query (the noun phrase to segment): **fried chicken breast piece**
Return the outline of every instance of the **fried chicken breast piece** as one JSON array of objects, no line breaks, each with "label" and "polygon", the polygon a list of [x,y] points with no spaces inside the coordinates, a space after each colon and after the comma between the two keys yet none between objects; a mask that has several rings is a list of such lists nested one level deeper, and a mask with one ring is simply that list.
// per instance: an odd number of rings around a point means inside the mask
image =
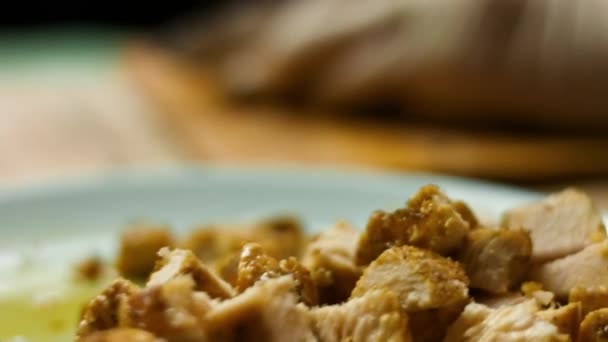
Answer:
[{"label": "fried chicken breast piece", "polygon": [[333,304],[340,303],[347,300],[355,286],[356,282],[360,277],[362,273],[362,267],[355,264],[354,257],[359,236],[359,232],[346,222],[339,222],[325,230],[313,239],[308,245],[303,253],[302,264],[310,271],[314,281],[318,288],[319,296],[319,302],[325,304]]},{"label": "fried chicken breast piece", "polygon": [[155,265],[158,251],[164,247],[172,247],[174,244],[174,239],[166,226],[156,226],[152,225],[138,224],[127,229],[121,234],[118,256],[116,263],[116,267],[119,273],[123,276],[130,279],[146,279],[153,270]]},{"label": "fried chicken breast piece", "polygon": [[257,282],[264,279],[275,278],[285,275],[291,274],[296,284],[296,290],[303,302],[310,306],[318,304],[318,294],[316,286],[311,277],[310,272],[293,257],[279,261],[265,253],[260,245],[255,243],[248,243],[243,248],[238,265],[237,272],[236,288],[237,292],[242,292],[253,285]]},{"label": "fried chicken breast piece", "polygon": [[196,257],[191,251],[179,249],[171,250],[167,248],[163,248],[158,253],[160,259],[157,264],[155,272],[151,274],[146,286],[150,287],[162,285],[171,279],[184,275],[190,275],[194,281],[196,290],[205,292],[213,298],[219,298],[223,299],[233,297],[236,293],[234,289],[227,283],[201,262]]},{"label": "fried chicken breast piece", "polygon": [[592,243],[605,239],[606,234],[601,216],[589,197],[582,192],[575,189],[567,189],[561,192],[553,194],[541,201],[508,210],[503,216],[502,226],[508,229],[524,229],[530,232],[533,244],[532,262],[538,263],[561,258],[579,252]]},{"label": "fried chicken breast piece", "polygon": [[326,306],[310,309],[315,332],[320,341],[331,342],[351,341],[356,342],[382,342],[386,341],[397,342],[412,342],[408,325],[407,315],[401,311],[399,300],[393,293],[387,290],[371,290],[360,297],[354,298],[345,303]]},{"label": "fried chicken breast piece", "polygon": [[391,291],[397,296],[402,310],[409,315],[411,323],[411,334],[415,341],[424,341],[440,338],[449,324],[456,318],[469,300],[468,293],[468,279],[460,264],[430,251],[410,246],[400,246],[386,250],[366,268],[352,293],[351,298],[359,297],[370,291],[380,289]]},{"label": "fried chicken breast piece", "polygon": [[303,342],[313,342],[317,341],[312,329],[312,321],[307,307],[303,303],[298,304],[298,298],[295,293],[296,283],[291,275],[287,275],[276,278],[268,279],[257,282],[236,297],[220,302],[206,315],[211,341],[257,341],[280,342],[286,341]]},{"label": "fried chicken breast piece", "polygon": [[409,245],[431,250],[440,254],[445,255],[452,253],[460,247],[466,234],[469,230],[469,223],[465,221],[448,197],[444,194],[435,185],[426,185],[419,190],[407,203],[406,207],[389,213],[382,211],[373,212],[369,219],[365,230],[359,240],[355,258],[358,265],[367,265],[385,250],[393,246]]},{"label": "fried chicken breast piece", "polygon": [[560,333],[559,329],[554,325],[537,316],[539,308],[535,300],[531,299],[522,303],[510,306],[503,306],[493,309],[481,304],[473,302],[467,305],[461,315],[448,329],[444,342],[474,342],[497,341],[506,342],[545,341],[549,342],[558,341],[570,341],[570,337],[566,334]]},{"label": "fried chicken breast piece", "polygon": [[117,328],[119,329],[114,329],[102,331],[97,332],[76,341],[80,342],[166,342],[166,340],[157,337],[150,333],[143,330],[126,328]]},{"label": "fried chicken breast piece", "polygon": [[103,291],[89,302],[84,308],[76,333],[77,337],[82,338],[97,331],[101,331],[120,327],[125,320],[128,312],[128,299],[137,294],[141,290],[138,286],[125,279],[119,278],[106,287]]},{"label": "fried chicken breast piece", "polygon": [[537,316],[557,327],[559,332],[570,336],[571,340],[575,341],[578,333],[579,325],[582,319],[582,315],[581,304],[577,302],[578,303],[571,303],[564,306],[545,310],[537,312]]},{"label": "fried chicken breast piece", "polygon": [[398,297],[402,308],[407,312],[413,312],[428,309],[433,309],[462,304],[468,302],[468,279],[460,264],[430,251],[410,246],[392,247],[385,251],[373,262],[365,270],[352,293],[352,298],[357,297],[373,289],[387,289],[395,293]]},{"label": "fried chicken breast piece", "polygon": [[123,326],[139,328],[150,332],[169,341],[185,341],[200,342],[209,341],[207,333],[208,329],[205,317],[215,304],[205,292],[194,292],[195,284],[190,275],[181,275],[168,279],[165,283],[150,285],[128,299],[128,314]]},{"label": "fried chicken breast piece", "polygon": [[608,308],[608,287],[601,285],[595,285],[590,287],[576,286],[571,289],[568,298],[568,303],[573,303],[580,302],[582,311],[582,315],[583,317],[590,312],[603,308]]},{"label": "fried chicken breast piece", "polygon": [[513,230],[478,228],[468,233],[458,259],[463,264],[470,281],[470,287],[497,294],[506,293],[520,283],[529,268],[532,249],[532,243],[528,232],[521,230]]},{"label": "fried chicken breast piece", "polygon": [[598,284],[608,284],[608,240],[600,243],[595,243],[576,253],[563,258],[546,263],[532,269],[530,273],[530,278],[543,284],[544,288],[554,293],[558,298],[563,299],[568,297],[570,290],[578,286],[585,287],[592,287]]},{"label": "fried chicken breast piece", "polygon": [[474,229],[480,226],[479,220],[472,210],[465,202],[458,200],[452,201],[452,205],[454,208],[469,225],[469,229]]},{"label": "fried chicken breast piece", "polygon": [[580,325],[578,335],[578,342],[604,342],[608,341],[608,308],[604,308],[592,312],[586,315]]}]

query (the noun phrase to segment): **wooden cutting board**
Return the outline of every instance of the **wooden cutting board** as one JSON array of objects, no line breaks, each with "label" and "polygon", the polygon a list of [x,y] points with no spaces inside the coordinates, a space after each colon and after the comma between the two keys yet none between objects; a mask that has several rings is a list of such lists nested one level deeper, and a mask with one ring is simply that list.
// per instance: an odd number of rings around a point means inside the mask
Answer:
[{"label": "wooden cutting board", "polygon": [[334,164],[409,170],[425,170],[496,179],[521,181],[554,179],[575,176],[608,175],[608,137],[571,137],[560,135],[521,134],[417,124],[405,121],[385,121],[369,116],[365,118],[339,115],[318,110],[302,110],[277,106],[240,104],[225,98],[219,88],[203,69],[190,65],[169,51],[136,41],[126,50],[123,60],[124,70],[138,86],[161,108],[176,138],[188,147],[191,158],[218,161],[261,161]]}]

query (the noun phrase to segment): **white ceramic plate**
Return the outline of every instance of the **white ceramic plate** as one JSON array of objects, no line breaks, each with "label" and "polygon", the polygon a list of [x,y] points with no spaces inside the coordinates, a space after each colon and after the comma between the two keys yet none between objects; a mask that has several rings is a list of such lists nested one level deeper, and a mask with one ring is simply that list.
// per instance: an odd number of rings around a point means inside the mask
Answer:
[{"label": "white ceramic plate", "polygon": [[[422,184],[433,183],[439,185],[452,198],[465,199],[482,218],[496,219],[504,209],[539,198],[537,194],[509,187],[458,178],[426,174],[405,174],[367,173],[335,170],[249,167],[245,169],[233,167],[190,167],[150,171],[130,171],[88,180],[72,180],[57,184],[17,189],[0,189],[0,278],[0,298],[35,297],[53,290],[65,289],[64,283],[74,262],[85,257],[96,254],[104,256],[112,255],[119,230],[131,221],[140,219],[170,224],[176,232],[185,231],[197,223],[246,221],[275,214],[291,213],[300,217],[311,231],[316,231],[340,219],[346,219],[359,227],[363,226],[371,211],[378,209],[390,209],[402,205]],[[0,324],[10,319],[0,300]],[[5,339],[0,328],[0,341]]]}]

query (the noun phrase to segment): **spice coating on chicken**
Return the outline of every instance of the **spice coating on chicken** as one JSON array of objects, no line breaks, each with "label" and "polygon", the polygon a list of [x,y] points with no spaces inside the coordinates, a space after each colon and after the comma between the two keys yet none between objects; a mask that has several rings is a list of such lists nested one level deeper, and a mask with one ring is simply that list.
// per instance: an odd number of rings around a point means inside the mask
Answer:
[{"label": "spice coating on chicken", "polygon": [[356,262],[360,265],[365,265],[371,262],[386,249],[395,246],[409,245],[431,250],[443,255],[450,254],[460,247],[469,229],[469,223],[465,221],[449,199],[435,185],[428,185],[423,187],[407,202],[407,206],[390,213],[379,211],[372,213],[365,230],[361,235],[356,253]]}]

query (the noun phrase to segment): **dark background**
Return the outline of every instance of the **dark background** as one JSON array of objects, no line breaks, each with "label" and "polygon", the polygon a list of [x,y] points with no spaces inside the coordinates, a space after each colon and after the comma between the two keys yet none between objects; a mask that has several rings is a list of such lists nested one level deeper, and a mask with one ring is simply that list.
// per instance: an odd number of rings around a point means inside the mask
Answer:
[{"label": "dark background", "polygon": [[91,25],[112,26],[130,28],[153,29],[170,23],[180,17],[212,13],[222,7],[235,1],[184,1],[176,0],[155,2],[151,1],[141,2],[123,1],[121,2],[113,1],[81,1],[72,3],[65,1],[41,1],[37,3],[29,1],[5,1],[0,8],[0,27],[4,29],[35,28],[63,25]]}]

